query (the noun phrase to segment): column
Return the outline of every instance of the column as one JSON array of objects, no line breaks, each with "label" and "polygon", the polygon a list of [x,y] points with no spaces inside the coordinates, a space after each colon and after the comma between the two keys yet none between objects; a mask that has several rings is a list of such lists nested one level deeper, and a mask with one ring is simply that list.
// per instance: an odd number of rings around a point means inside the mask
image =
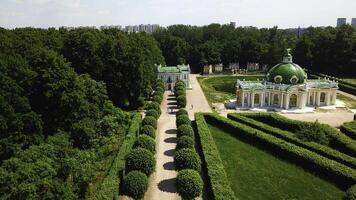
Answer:
[{"label": "column", "polygon": [[255,95],[252,91],[251,93],[251,108],[255,107],[254,103],[255,105]]},{"label": "column", "polygon": [[260,107],[263,107],[265,99],[265,97],[264,93],[260,93]]},{"label": "column", "polygon": [[280,108],[283,108],[283,93],[281,93],[280,98]]},{"label": "column", "polygon": [[286,97],[286,103],[285,108],[288,109],[289,109],[289,106],[290,94],[287,94]]},{"label": "column", "polygon": [[271,92],[268,92],[268,106],[270,106],[271,98]]},{"label": "column", "polygon": [[320,92],[318,90],[317,95],[317,100],[316,98],[317,102],[317,106],[320,106]]},{"label": "column", "polygon": [[313,105],[316,105],[316,91],[314,91],[313,94]]},{"label": "column", "polygon": [[307,92],[307,103],[309,106],[310,102],[310,92]]},{"label": "column", "polygon": [[241,107],[244,107],[244,100],[245,98],[244,97],[245,93],[244,95],[243,91],[241,91],[242,100],[241,101]]},{"label": "column", "polygon": [[330,93],[332,92],[328,91],[326,94],[326,106],[329,106],[330,104]]},{"label": "column", "polygon": [[336,102],[336,98],[337,94],[336,95],[336,90],[334,90],[332,94],[332,101],[331,103],[333,106]]},{"label": "column", "polygon": [[247,95],[247,107],[251,106],[250,105],[250,93],[245,94]]}]

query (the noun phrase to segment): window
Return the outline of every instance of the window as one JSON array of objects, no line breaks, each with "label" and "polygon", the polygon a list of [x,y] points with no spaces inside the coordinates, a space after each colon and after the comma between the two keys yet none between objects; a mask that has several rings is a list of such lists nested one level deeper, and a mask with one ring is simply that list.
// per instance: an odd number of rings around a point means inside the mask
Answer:
[{"label": "window", "polygon": [[323,91],[320,95],[320,101],[321,103],[325,103],[325,98],[326,96],[324,92]]},{"label": "window", "polygon": [[260,95],[259,94],[255,94],[254,97],[254,104],[259,104],[260,100],[260,97],[259,99]]},{"label": "window", "polygon": [[278,105],[279,99],[279,98],[278,94],[274,94],[273,103],[274,105]]},{"label": "window", "polygon": [[296,94],[292,94],[290,97],[289,106],[292,107],[296,107],[297,105],[297,95]]},{"label": "window", "polygon": [[282,76],[278,75],[274,77],[274,81],[277,83],[281,83],[283,79]]},{"label": "window", "polygon": [[292,84],[296,84],[297,83],[299,79],[294,75],[293,75],[290,80],[290,81]]}]

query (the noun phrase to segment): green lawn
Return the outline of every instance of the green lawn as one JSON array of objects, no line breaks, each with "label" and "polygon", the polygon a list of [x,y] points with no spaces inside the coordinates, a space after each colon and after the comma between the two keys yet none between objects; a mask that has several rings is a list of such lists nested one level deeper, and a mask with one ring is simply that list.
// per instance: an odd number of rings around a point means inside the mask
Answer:
[{"label": "green lawn", "polygon": [[337,94],[337,99],[339,99],[345,103],[347,105],[345,106],[351,109],[356,109],[356,101],[349,97],[345,96],[341,94]]},{"label": "green lawn", "polygon": [[354,78],[347,78],[343,79],[343,80],[356,85],[356,79]]},{"label": "green lawn", "polygon": [[209,125],[210,130],[213,136],[221,157],[232,188],[237,198],[245,200],[279,200],[283,199],[308,200],[341,200],[345,193],[334,185],[310,173],[295,165],[280,159],[260,149],[241,141],[227,133],[216,127]]},{"label": "green lawn", "polygon": [[255,75],[257,76],[227,76],[205,77],[198,77],[198,80],[208,101],[210,105],[213,103],[222,103],[227,100],[236,98],[236,90],[235,86],[237,79],[254,80],[260,79],[261,81],[264,77],[265,76],[261,76]]}]

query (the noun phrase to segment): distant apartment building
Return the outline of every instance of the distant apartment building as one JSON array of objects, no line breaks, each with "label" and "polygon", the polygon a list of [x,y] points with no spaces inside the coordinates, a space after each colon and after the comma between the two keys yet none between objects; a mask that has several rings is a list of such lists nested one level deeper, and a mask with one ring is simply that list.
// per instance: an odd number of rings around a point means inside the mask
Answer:
[{"label": "distant apartment building", "polygon": [[158,29],[159,27],[159,25],[157,24],[142,24],[138,25],[132,25],[134,26],[130,25],[124,27],[126,28],[122,29],[127,32],[143,32],[152,33]]},{"label": "distant apartment building", "polygon": [[355,27],[356,27],[356,18],[352,18],[351,21],[351,25]]},{"label": "distant apartment building", "polygon": [[101,31],[102,30],[109,29],[115,29],[122,30],[122,26],[120,25],[102,25],[104,26],[100,26]]},{"label": "distant apartment building", "polygon": [[337,27],[344,25],[346,25],[346,18],[337,18]]}]

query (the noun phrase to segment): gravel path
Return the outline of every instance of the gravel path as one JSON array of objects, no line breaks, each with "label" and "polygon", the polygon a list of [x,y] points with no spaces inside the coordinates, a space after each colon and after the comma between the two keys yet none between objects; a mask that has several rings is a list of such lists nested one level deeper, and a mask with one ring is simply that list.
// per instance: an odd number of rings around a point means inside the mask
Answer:
[{"label": "gravel path", "polygon": [[[176,190],[175,182],[177,173],[174,168],[173,158],[175,150],[176,142],[175,108],[176,107],[175,102],[176,104],[175,98],[169,90],[164,93],[164,99],[161,105],[161,109],[162,113],[158,121],[157,131],[156,136],[156,168],[155,172],[151,176],[149,182],[149,186],[148,190],[145,195],[145,200],[170,200],[181,199]],[[167,112],[167,108],[173,108],[173,112]]]},{"label": "gravel path", "polygon": [[350,98],[354,99],[356,102],[356,96],[342,91],[338,90],[337,89],[337,93],[341,94]]}]

